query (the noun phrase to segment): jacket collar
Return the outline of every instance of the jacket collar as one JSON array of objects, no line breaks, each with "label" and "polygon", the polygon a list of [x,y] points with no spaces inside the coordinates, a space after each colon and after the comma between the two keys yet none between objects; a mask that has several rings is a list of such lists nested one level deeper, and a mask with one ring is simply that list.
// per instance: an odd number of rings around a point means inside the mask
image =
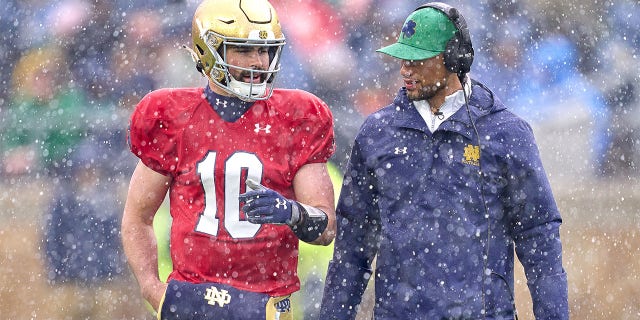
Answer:
[{"label": "jacket collar", "polygon": [[[504,108],[500,103],[496,103],[492,92],[479,82],[472,81],[472,94],[468,102],[469,109],[463,105],[460,109],[440,125],[436,131],[449,131],[457,133],[471,139],[473,135],[473,128],[469,117],[469,113],[475,124],[481,118]],[[393,120],[391,124],[395,126],[417,130],[430,133],[425,122],[407,96],[404,86],[399,91],[393,103],[394,111]]]}]

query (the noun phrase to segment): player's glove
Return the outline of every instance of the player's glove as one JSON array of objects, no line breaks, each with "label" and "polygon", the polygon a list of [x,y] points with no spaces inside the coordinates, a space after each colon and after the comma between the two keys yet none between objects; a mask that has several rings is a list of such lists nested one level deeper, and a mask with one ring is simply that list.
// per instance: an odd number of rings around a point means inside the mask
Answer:
[{"label": "player's glove", "polygon": [[243,209],[249,222],[257,224],[286,224],[290,226],[295,226],[300,220],[300,210],[297,202],[286,198],[279,193],[271,189],[267,188],[251,179],[247,179],[247,186],[252,189],[239,196],[239,200],[245,203]]}]

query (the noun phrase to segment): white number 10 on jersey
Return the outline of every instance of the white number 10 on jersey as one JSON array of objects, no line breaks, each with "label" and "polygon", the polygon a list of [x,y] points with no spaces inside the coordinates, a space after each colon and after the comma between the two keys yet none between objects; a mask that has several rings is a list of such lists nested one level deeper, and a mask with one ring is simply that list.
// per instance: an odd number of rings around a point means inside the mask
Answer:
[{"label": "white number 10 on jersey", "polygon": [[[263,165],[255,154],[243,152],[236,152],[227,159],[224,163],[224,190],[220,192],[224,197],[224,227],[233,238],[251,238],[255,236],[261,225],[240,220],[240,203],[238,198],[241,188],[246,182],[241,180],[243,170],[246,170],[247,177],[257,181],[262,181]],[[211,151],[206,156],[197,166],[197,172],[200,176],[205,195],[204,199],[205,203],[203,212],[198,220],[195,231],[217,236],[220,225],[220,219],[217,218],[217,196],[214,171],[217,156],[217,152]]]}]

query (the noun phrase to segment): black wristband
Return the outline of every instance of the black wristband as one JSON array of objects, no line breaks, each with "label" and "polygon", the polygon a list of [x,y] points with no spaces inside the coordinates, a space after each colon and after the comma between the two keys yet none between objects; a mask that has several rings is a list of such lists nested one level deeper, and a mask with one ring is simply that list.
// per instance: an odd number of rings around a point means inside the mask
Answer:
[{"label": "black wristband", "polygon": [[326,213],[323,211],[314,207],[304,205],[296,201],[300,214],[300,221],[295,225],[291,226],[291,228],[294,233],[300,240],[308,243],[312,242],[320,237],[328,225],[328,219]]}]

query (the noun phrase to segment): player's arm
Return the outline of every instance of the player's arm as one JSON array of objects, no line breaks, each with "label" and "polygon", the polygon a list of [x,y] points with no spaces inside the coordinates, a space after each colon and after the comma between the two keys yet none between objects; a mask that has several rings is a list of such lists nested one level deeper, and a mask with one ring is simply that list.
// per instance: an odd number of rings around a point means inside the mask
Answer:
[{"label": "player's arm", "polygon": [[294,191],[297,201],[286,198],[279,193],[263,186],[251,179],[247,179],[247,185],[252,189],[239,196],[239,200],[245,203],[242,210],[246,213],[248,222],[259,224],[285,224],[289,225],[298,238],[303,241],[312,244],[329,245],[335,236],[335,216],[333,186],[329,177],[327,168],[325,163],[314,163],[305,165],[298,171],[293,181]]},{"label": "player's arm", "polygon": [[[326,163],[313,163],[304,165],[297,173],[293,181],[294,190],[297,200],[305,209],[306,213],[301,218],[296,228],[300,228],[313,229],[320,219],[325,219],[318,216],[323,214],[326,216],[326,227],[319,237],[308,243],[323,245],[329,245],[335,237],[336,231],[336,219],[334,199],[334,190],[333,185],[330,179]],[[302,233],[309,230],[301,230]],[[315,218],[315,222],[310,220]]]},{"label": "player's arm", "polygon": [[124,250],[128,260],[129,265],[139,284],[143,297],[157,310],[163,295],[167,286],[158,278],[157,245],[153,227],[153,218],[164,199],[170,184],[171,178],[158,173],[139,162],[131,178],[122,221],[121,231]]}]

